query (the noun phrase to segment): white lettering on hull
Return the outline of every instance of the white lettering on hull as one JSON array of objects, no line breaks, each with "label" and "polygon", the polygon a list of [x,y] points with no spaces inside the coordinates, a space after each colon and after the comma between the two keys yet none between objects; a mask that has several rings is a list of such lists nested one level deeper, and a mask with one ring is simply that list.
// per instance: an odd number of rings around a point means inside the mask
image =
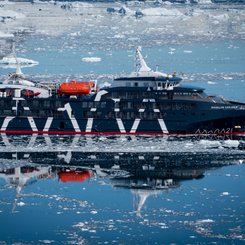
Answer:
[{"label": "white lettering on hull", "polygon": [[5,131],[7,129],[9,122],[15,117],[6,117],[3,122],[1,129],[3,131]]},{"label": "white lettering on hull", "polygon": [[65,108],[59,108],[56,110],[61,111],[67,111],[68,116],[71,121],[73,127],[76,132],[81,132],[81,131],[77,122],[76,118],[72,116],[72,109],[69,103],[66,103],[64,107]]},{"label": "white lettering on hull", "polygon": [[141,119],[135,119],[132,127],[130,131],[130,133],[135,133],[137,129]]},{"label": "white lettering on hull", "polygon": [[168,131],[165,123],[163,119],[158,119],[159,124],[163,133],[168,133]]},{"label": "white lettering on hull", "polygon": [[70,118],[72,124],[75,131],[77,132],[81,132],[81,131],[78,124],[76,119],[74,118]]},{"label": "white lettering on hull", "polygon": [[44,132],[48,132],[50,128],[51,124],[53,120],[53,117],[48,117],[43,130]]},{"label": "white lettering on hull", "polygon": [[119,129],[121,133],[126,133],[126,131],[124,125],[122,121],[123,120],[119,118],[115,119],[117,120],[117,122]]},{"label": "white lettering on hull", "polygon": [[38,131],[38,129],[37,128],[34,120],[33,117],[27,117],[27,118],[32,129],[32,131]]},{"label": "white lettering on hull", "polygon": [[94,101],[100,101],[102,96],[103,96],[103,95],[108,93],[108,91],[104,90],[102,90],[97,93],[95,98]]},{"label": "white lettering on hull", "polygon": [[88,119],[85,132],[91,132],[93,123],[93,118],[88,118]]}]

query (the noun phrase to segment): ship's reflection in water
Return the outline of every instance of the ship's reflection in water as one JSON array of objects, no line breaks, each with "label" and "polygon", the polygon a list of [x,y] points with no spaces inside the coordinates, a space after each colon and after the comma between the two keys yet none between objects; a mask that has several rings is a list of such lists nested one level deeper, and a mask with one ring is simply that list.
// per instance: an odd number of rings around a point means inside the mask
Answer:
[{"label": "ship's reflection in water", "polygon": [[[117,152],[115,153],[67,151],[69,152],[50,152],[0,152],[0,158],[2,163],[7,162],[1,165],[0,174],[0,178],[5,179],[8,184],[14,186],[18,196],[24,186],[37,182],[38,180],[56,178],[62,183],[72,182],[97,181],[100,179],[106,179],[113,187],[130,189],[138,202],[133,203],[138,216],[147,198],[152,195],[157,195],[162,191],[178,188],[183,180],[199,179],[205,177],[205,171],[216,168],[233,164],[241,164],[245,158],[245,154],[233,155],[218,154],[200,153],[164,153],[160,152],[146,153],[133,153]],[[14,168],[12,164],[18,165]]]},{"label": "ship's reflection in water", "polygon": [[[123,138],[116,138],[71,137],[59,136],[57,140],[52,137],[40,140],[39,136],[9,137],[5,135],[4,140],[0,148],[0,226],[3,227],[0,237],[0,243],[24,243],[41,244],[45,243],[82,244],[169,244],[173,243],[180,244],[187,243],[191,244],[204,243],[209,239],[217,243],[226,243],[228,239],[235,243],[244,242],[244,207],[243,190],[237,187],[244,185],[244,178],[243,174],[245,155],[243,141],[175,141],[170,139],[134,138],[127,139]],[[11,230],[15,227],[16,234]]]}]

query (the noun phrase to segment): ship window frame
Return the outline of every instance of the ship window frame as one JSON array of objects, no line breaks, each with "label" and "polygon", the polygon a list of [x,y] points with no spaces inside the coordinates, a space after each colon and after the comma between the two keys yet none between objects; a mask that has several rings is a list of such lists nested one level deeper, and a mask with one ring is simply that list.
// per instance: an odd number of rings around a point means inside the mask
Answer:
[{"label": "ship window frame", "polygon": [[83,101],[82,104],[82,108],[88,108],[88,102],[87,101]]}]

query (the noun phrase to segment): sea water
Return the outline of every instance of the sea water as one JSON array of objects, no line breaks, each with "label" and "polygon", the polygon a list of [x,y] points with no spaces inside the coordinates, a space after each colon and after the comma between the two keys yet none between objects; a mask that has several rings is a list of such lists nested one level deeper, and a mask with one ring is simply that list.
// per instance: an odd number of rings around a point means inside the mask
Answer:
[{"label": "sea water", "polygon": [[[245,239],[244,194],[245,173],[244,164],[244,140],[223,137],[194,138],[107,136],[9,136],[2,134],[0,143],[0,244],[7,244],[232,244],[243,244]],[[59,36],[29,35],[16,44],[16,55],[38,61],[39,65],[31,67],[22,67],[22,72],[28,77],[34,80],[48,82],[64,82],[70,79],[84,80],[97,79],[99,83],[112,82],[114,77],[134,71],[134,56],[136,47],[140,44],[147,63],[151,68],[171,74],[176,71],[179,76],[183,77],[183,82],[205,88],[208,94],[222,95],[229,99],[245,102],[245,70],[244,66],[245,48],[244,40],[240,38],[218,38],[211,41],[204,39],[190,40],[190,38],[165,38],[164,33],[151,35],[147,32],[139,38],[136,30],[125,39],[109,39],[111,31],[97,32],[86,39],[81,30]],[[1,66],[0,72],[1,80],[15,69]]]}]

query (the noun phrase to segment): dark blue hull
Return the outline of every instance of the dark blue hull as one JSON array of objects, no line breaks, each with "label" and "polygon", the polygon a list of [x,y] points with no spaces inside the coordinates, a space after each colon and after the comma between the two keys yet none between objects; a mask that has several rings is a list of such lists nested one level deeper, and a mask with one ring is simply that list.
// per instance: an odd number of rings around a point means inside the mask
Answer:
[{"label": "dark blue hull", "polygon": [[[164,117],[153,119],[136,118],[134,119],[108,118],[104,119],[90,118],[84,118],[68,117],[67,112],[63,112],[63,117],[35,117],[30,116],[26,117],[14,116],[0,116],[0,133],[19,134],[31,134],[35,133],[42,134],[134,134],[165,135],[178,134],[182,135],[189,134],[244,134],[244,124],[245,120],[244,111],[217,111],[206,113],[205,115],[205,110],[193,110],[193,111],[185,114],[174,111],[169,112],[163,111],[162,114],[166,116]],[[78,107],[76,111],[80,111]]]}]

